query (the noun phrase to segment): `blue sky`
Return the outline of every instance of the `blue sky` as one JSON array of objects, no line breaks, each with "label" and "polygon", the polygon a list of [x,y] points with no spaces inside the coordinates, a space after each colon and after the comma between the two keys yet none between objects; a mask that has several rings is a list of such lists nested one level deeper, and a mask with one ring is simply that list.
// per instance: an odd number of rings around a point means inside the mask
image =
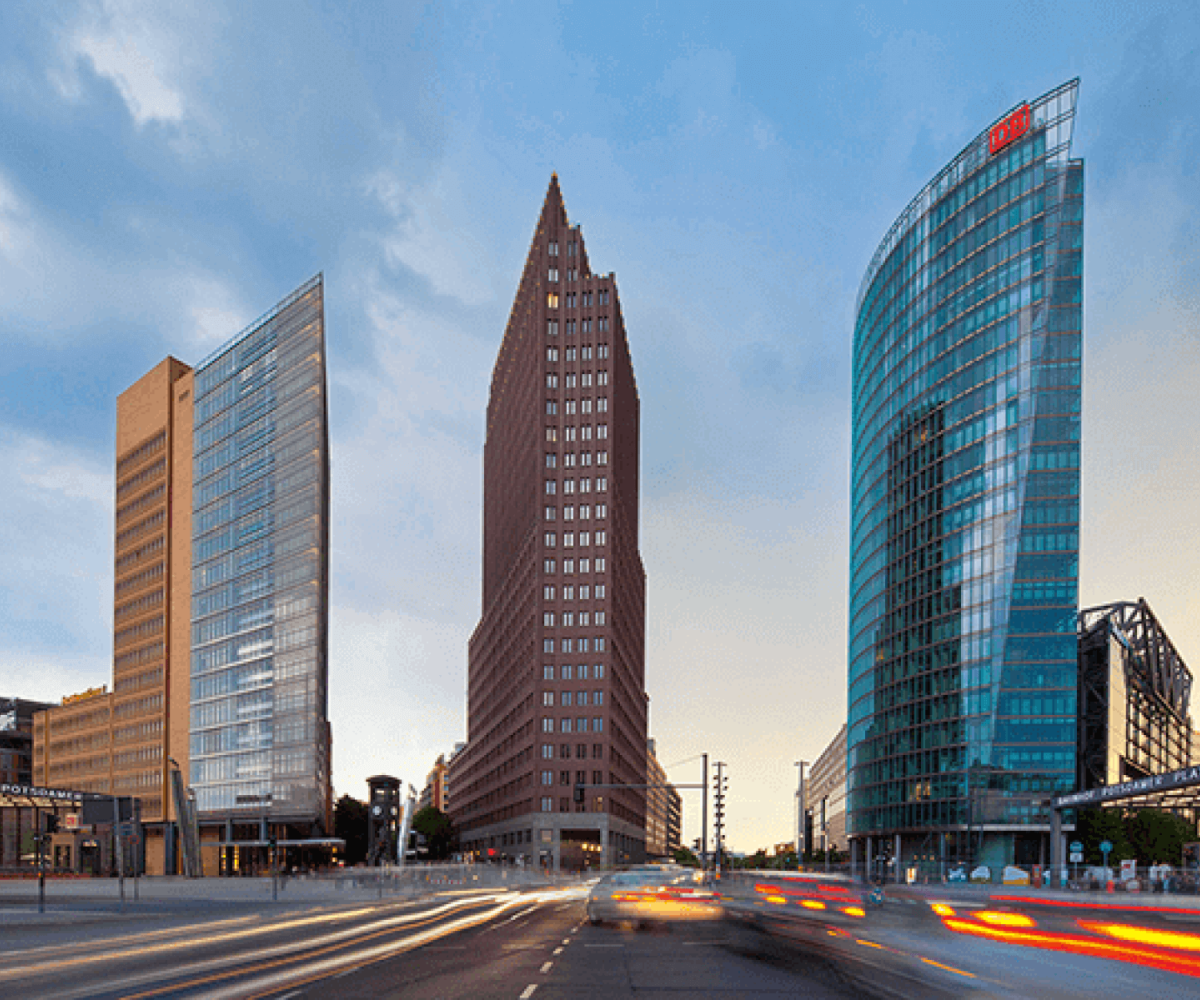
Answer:
[{"label": "blue sky", "polygon": [[[1200,665],[1200,543],[1194,530],[1200,432],[1197,276],[1200,272],[1200,8],[1190,3],[831,4],[771,3],[172,4],[114,0],[56,4],[7,2],[0,13],[0,552],[0,686],[4,694],[51,699],[110,680],[114,397],[168,353],[193,364],[315,272],[325,272],[333,470],[331,696],[336,791],[364,795],[366,775],[390,771],[419,786],[435,757],[464,736],[466,641],[479,615],[481,458],[489,374],[551,171],[558,171],[571,219],[583,224],[594,268],[617,273],[642,399],[642,548],[648,576],[648,687],[660,758],[677,781],[696,781],[700,751],[730,762],[730,844],[747,850],[792,838],[793,760],[816,757],[844,719],[850,346],[857,286],[876,246],[908,201],[942,165],[1007,109],[1078,75],[1082,80],[1074,153],[1086,159],[1084,506],[1081,600],[1085,605],[1146,596],[1186,658]],[[688,839],[697,835],[697,806],[687,802]]]}]

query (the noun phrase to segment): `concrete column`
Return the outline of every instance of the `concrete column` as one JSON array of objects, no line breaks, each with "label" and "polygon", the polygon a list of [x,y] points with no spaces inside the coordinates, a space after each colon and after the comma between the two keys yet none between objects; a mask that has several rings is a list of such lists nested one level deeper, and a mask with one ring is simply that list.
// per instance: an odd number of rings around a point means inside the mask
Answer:
[{"label": "concrete column", "polygon": [[871,880],[874,874],[873,861],[873,838],[869,835],[866,839],[866,871],[867,881]]}]

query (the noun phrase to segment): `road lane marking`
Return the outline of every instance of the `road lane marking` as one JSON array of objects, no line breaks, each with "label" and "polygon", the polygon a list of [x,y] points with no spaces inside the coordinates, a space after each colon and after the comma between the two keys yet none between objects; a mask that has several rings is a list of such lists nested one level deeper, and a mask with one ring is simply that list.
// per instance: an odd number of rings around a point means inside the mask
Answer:
[{"label": "road lane marking", "polygon": [[562,945],[567,946],[570,942],[570,938],[568,938],[562,940]]},{"label": "road lane marking", "polygon": [[530,984],[520,995],[519,1000],[529,1000],[529,999],[537,989],[537,984]]},{"label": "road lane marking", "polygon": [[549,972],[553,966],[553,961],[547,961],[541,966],[540,972],[544,974]]},{"label": "road lane marking", "polygon": [[556,956],[562,953],[564,949],[560,946],[554,950],[552,954]]}]

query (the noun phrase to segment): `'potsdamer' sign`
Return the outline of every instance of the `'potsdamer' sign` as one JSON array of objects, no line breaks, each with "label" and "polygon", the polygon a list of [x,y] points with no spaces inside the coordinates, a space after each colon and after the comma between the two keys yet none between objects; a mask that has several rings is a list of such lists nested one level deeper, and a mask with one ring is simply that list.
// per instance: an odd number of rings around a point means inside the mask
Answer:
[{"label": "'potsdamer' sign", "polygon": [[1200,786],[1200,766],[1191,766],[1175,771],[1104,787],[1071,793],[1053,800],[1053,808],[1065,808],[1090,805],[1113,800],[1170,791],[1191,786]]}]

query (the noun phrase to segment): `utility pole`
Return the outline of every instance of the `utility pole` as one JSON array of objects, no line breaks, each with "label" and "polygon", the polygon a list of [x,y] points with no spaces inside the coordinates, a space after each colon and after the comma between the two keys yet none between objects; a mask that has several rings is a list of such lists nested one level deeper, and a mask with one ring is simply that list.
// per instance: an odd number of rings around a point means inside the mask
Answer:
[{"label": "utility pole", "polygon": [[797,801],[796,810],[796,842],[797,868],[801,867],[803,863],[803,856],[805,852],[805,809],[804,805],[805,795],[804,767],[809,763],[803,759],[794,763],[799,769],[799,779],[798,790],[796,794]]},{"label": "utility pole", "polygon": [[724,799],[727,780],[724,775],[724,770],[727,765],[723,762],[716,762],[715,766],[717,772],[714,782],[714,826],[715,868],[717,878],[720,878],[723,847],[724,809]]},{"label": "utility pole", "polygon": [[708,784],[708,756],[705,752],[702,756],[702,810],[701,814],[702,826],[701,851],[701,870],[706,876],[708,867],[707,860],[708,843],[707,832],[708,800],[707,796]]}]

